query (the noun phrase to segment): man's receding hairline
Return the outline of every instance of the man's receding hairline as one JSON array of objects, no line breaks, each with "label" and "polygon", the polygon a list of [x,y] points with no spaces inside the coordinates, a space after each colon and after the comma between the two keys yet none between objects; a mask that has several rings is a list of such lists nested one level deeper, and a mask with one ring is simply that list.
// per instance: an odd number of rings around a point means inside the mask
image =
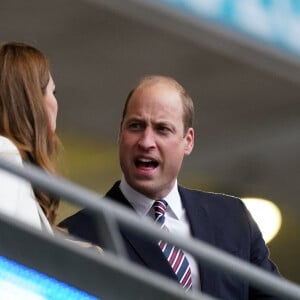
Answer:
[{"label": "man's receding hairline", "polygon": [[139,89],[146,86],[152,86],[158,84],[165,84],[168,86],[172,87],[179,92],[182,88],[178,82],[174,80],[174,79],[170,77],[160,76],[146,76],[140,80],[138,84],[134,90],[133,94],[131,96]]}]

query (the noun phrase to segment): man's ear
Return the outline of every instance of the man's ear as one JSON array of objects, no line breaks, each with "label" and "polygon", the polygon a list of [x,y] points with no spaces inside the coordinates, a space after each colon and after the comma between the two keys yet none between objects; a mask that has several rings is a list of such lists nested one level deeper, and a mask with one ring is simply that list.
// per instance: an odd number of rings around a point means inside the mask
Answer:
[{"label": "man's ear", "polygon": [[190,154],[192,152],[194,145],[194,130],[193,128],[189,128],[184,138],[185,140],[185,145],[184,152],[186,156]]}]

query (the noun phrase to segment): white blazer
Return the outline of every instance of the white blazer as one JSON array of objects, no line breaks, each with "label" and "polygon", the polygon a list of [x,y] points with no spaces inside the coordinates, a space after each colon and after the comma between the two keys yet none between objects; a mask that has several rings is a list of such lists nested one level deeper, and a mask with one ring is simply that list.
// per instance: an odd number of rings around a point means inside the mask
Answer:
[{"label": "white blazer", "polygon": [[[0,209],[1,213],[41,230],[52,233],[53,232],[49,223],[34,195],[33,190],[29,182],[23,179],[11,174],[8,172],[0,169]],[[16,146],[8,139],[6,137],[0,136],[0,157],[8,160],[20,166],[23,166],[23,162],[20,154]]]}]

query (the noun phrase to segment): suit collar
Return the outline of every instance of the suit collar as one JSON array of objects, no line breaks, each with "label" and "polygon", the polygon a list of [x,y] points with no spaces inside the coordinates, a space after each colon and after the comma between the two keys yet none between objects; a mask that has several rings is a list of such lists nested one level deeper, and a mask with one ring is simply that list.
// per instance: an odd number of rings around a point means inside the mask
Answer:
[{"label": "suit collar", "polygon": [[126,198],[127,200],[135,210],[138,215],[142,217],[148,215],[153,205],[154,200],[149,198],[133,189],[126,181],[124,177],[123,175],[119,187],[122,193]]}]

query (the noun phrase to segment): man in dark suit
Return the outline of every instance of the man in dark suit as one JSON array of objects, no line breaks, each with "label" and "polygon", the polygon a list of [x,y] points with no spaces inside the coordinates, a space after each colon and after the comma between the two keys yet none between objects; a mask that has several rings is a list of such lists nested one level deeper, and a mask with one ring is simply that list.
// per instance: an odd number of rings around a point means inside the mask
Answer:
[{"label": "man in dark suit", "polygon": [[[277,268],[269,258],[269,251],[256,224],[243,204],[240,199],[225,195],[192,190],[187,189],[178,185],[177,179],[184,157],[192,152],[194,144],[194,131],[192,125],[194,111],[192,99],[181,85],[172,78],[161,76],[149,76],[142,79],[134,90],[130,91],[125,104],[119,134],[119,153],[120,163],[123,174],[122,179],[112,187],[106,196],[136,211],[139,216],[155,219],[154,204],[158,200],[166,200],[166,210],[163,214],[164,218],[164,226],[171,232],[184,236],[190,236],[199,239],[260,267],[279,276]],[[278,299],[274,296],[268,295],[250,286],[245,282],[229,274],[220,272],[216,269],[197,262],[189,253],[185,253],[191,275],[192,289],[199,289],[208,294],[221,299]],[[130,259],[135,262],[175,280],[179,280],[162,251],[155,241],[149,241],[132,232],[120,229]],[[101,241],[97,231],[96,220],[92,213],[85,209],[63,221],[60,225],[68,229],[71,234],[76,235],[93,243],[101,246]]]}]

